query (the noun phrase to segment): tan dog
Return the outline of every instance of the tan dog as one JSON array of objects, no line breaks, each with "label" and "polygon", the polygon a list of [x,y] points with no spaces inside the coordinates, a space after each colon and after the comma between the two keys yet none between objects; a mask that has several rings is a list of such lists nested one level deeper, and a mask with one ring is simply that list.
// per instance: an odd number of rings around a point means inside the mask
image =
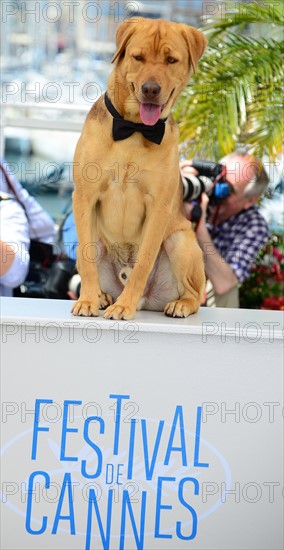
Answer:
[{"label": "tan dog", "polygon": [[[205,280],[202,254],[190,225],[182,213],[182,193],[179,176],[178,128],[170,114],[172,106],[187,82],[206,46],[206,39],[200,31],[187,25],[158,20],[138,18],[125,21],[117,30],[117,50],[112,61],[117,61],[108,83],[107,98],[103,96],[95,103],[87,117],[74,157],[74,181],[73,206],[79,244],[77,265],[82,283],[80,297],[73,307],[73,315],[97,316],[101,308],[107,308],[103,317],[115,319],[132,319],[137,309],[164,310],[167,316],[184,317],[197,311],[203,297]],[[139,124],[131,129],[123,127],[125,120]],[[115,126],[120,126],[119,134],[115,136]]]}]

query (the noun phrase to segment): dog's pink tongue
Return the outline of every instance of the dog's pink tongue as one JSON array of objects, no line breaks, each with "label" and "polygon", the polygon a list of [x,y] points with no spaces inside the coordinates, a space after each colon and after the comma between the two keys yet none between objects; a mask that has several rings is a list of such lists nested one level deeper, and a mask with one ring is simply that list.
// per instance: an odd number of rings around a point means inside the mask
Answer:
[{"label": "dog's pink tongue", "polygon": [[140,106],[140,116],[144,124],[152,126],[153,125],[159,120],[161,112],[162,107],[159,105],[157,105],[149,103],[141,103]]}]

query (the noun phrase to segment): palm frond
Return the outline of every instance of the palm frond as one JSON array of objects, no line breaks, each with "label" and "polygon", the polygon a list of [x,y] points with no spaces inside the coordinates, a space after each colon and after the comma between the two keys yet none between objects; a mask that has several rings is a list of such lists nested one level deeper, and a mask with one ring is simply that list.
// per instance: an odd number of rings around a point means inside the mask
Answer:
[{"label": "palm frond", "polygon": [[[266,36],[256,38],[232,33],[232,22],[217,20],[214,29],[225,30],[220,38],[215,31],[209,41],[209,46],[199,65],[198,73],[192,80],[181,96],[175,110],[175,116],[180,126],[181,140],[187,144],[187,155],[202,155],[216,160],[235,149],[239,145],[247,145],[253,153],[261,155],[265,153],[273,158],[280,152],[283,142],[283,127],[282,123],[283,107],[283,60],[284,46],[283,42],[275,39],[267,31]],[[262,5],[249,4],[241,22],[267,22],[268,16],[273,20],[273,25],[283,22],[283,14],[279,7],[279,1],[272,11],[268,1]],[[230,32],[225,31],[230,27]]]},{"label": "palm frond", "polygon": [[204,26],[203,31],[212,40],[222,32],[237,26],[247,25],[255,23],[262,23],[272,25],[283,26],[284,22],[284,5],[283,0],[280,0],[276,2],[273,0],[269,0],[260,4],[256,1],[248,3],[248,4],[240,2],[233,3],[231,2],[223,2],[220,9],[212,22],[204,18]]}]

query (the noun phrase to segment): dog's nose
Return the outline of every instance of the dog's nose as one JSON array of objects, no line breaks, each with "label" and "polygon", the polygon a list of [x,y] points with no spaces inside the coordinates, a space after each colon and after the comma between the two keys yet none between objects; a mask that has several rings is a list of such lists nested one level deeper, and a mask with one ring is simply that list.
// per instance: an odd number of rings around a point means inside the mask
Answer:
[{"label": "dog's nose", "polygon": [[142,92],[144,96],[148,99],[152,99],[156,98],[159,94],[161,90],[161,86],[156,82],[150,81],[149,82],[145,82],[142,86]]}]

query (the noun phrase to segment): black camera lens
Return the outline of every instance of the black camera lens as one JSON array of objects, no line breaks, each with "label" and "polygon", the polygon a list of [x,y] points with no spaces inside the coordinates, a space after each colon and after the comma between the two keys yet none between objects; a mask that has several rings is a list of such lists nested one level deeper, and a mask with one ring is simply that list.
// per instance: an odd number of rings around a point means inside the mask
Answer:
[{"label": "black camera lens", "polygon": [[224,169],[224,165],[211,161],[202,160],[198,161],[193,161],[192,163],[192,167],[196,169],[200,175],[215,179],[216,178],[221,174]]}]

